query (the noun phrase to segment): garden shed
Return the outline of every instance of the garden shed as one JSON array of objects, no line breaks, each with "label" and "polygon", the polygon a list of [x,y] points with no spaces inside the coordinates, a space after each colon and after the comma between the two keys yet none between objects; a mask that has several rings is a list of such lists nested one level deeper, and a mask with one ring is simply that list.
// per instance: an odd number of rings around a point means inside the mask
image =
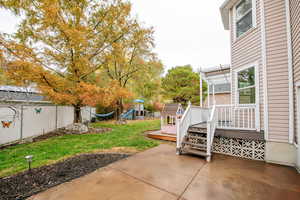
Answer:
[{"label": "garden shed", "polygon": [[176,119],[181,117],[183,115],[184,111],[184,110],[181,104],[179,103],[174,103],[170,104],[165,104],[161,116],[161,132],[163,133],[172,134],[176,134]]}]

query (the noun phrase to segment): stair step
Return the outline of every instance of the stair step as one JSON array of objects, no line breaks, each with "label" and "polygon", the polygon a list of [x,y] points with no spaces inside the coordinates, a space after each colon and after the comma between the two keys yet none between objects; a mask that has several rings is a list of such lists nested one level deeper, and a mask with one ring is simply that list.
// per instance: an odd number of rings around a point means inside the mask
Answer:
[{"label": "stair step", "polygon": [[198,155],[207,157],[208,156],[206,152],[207,151],[203,151],[190,148],[184,148],[183,151],[183,153],[188,153]]},{"label": "stair step", "polygon": [[207,132],[207,130],[205,129],[191,128],[190,129],[189,127],[188,132],[193,133],[201,133],[206,134]]},{"label": "stair step", "polygon": [[183,143],[183,144],[192,146],[193,147],[202,148],[206,148],[206,145],[202,144],[197,144],[190,142],[185,141],[181,143]]},{"label": "stair step", "polygon": [[207,138],[205,137],[197,136],[187,135],[187,138],[190,139],[196,139],[203,140],[207,140]]}]

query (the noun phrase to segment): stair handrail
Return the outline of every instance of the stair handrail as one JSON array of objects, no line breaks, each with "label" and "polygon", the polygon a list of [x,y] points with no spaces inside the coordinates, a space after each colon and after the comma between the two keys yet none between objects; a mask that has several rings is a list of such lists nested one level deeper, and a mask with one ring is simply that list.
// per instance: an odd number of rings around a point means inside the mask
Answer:
[{"label": "stair handrail", "polygon": [[192,106],[190,102],[184,113],[180,119],[177,118],[176,124],[177,128],[177,137],[176,141],[177,153],[179,153],[181,145],[182,139],[187,133],[187,131],[191,123],[191,108]]},{"label": "stair handrail", "polygon": [[217,116],[216,107],[217,106],[213,105],[210,115],[209,120],[207,122],[207,161],[209,162],[211,159],[211,154],[213,142],[215,132],[217,125]]}]

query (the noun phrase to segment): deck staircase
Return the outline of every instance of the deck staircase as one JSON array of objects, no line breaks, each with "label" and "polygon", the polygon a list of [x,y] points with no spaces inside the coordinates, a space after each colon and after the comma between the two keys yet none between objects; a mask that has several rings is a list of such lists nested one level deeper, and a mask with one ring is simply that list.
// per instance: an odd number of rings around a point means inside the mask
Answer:
[{"label": "deck staircase", "polygon": [[[188,127],[187,135],[185,135],[182,142],[181,151],[180,153],[188,153],[206,157],[208,156],[207,151],[207,129],[206,127],[207,123],[205,122],[203,122],[196,125]],[[200,128],[199,126],[200,124]]]},{"label": "deck staircase", "polygon": [[[189,105],[186,111],[183,116],[177,124],[177,153],[180,154],[188,153],[189,154],[193,154],[205,157],[208,162],[211,160],[211,156],[213,140],[217,124],[216,114],[215,107],[211,109],[205,109],[198,107]],[[192,116],[198,116],[195,118]]]},{"label": "deck staircase", "polygon": [[255,105],[242,105],[238,106],[234,105],[214,105],[209,108],[204,108],[197,106],[192,106],[190,103],[182,117],[176,121],[177,129],[176,141],[177,143],[177,154],[185,154],[183,153],[193,154],[206,157],[207,162],[211,161],[212,147],[215,135],[221,136],[225,134],[229,138],[233,135],[241,139],[252,140],[256,141],[261,139],[260,137],[264,135],[260,133],[259,126],[259,117],[256,116],[257,113]]}]

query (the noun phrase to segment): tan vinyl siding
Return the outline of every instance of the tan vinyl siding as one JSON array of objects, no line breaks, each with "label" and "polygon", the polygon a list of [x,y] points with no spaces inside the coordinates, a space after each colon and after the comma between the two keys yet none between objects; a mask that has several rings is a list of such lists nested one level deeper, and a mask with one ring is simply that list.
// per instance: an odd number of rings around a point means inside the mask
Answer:
[{"label": "tan vinyl siding", "polygon": [[[215,94],[215,98],[217,106],[218,105],[227,104],[231,104],[230,93],[218,93],[220,94]],[[204,107],[207,107],[208,105],[208,99],[207,96],[204,102]],[[213,105],[213,95],[210,95],[210,105]]]},{"label": "tan vinyl siding", "polygon": [[264,0],[265,14],[266,43],[267,79],[268,96],[269,116],[269,131],[268,135],[270,140],[282,141],[283,142],[288,142],[289,136],[289,96],[288,89],[289,91],[288,78],[288,58],[287,35],[286,25],[285,2],[284,0]]},{"label": "tan vinyl siding", "polygon": [[[298,82],[300,82],[300,1],[298,0],[290,0],[290,13],[291,31],[292,39],[293,59],[293,75],[294,85]],[[298,113],[297,105],[296,86],[294,89],[294,108],[295,130],[295,141],[297,141],[297,135],[298,131],[297,127],[297,123],[299,120],[297,117],[297,111]]]},{"label": "tan vinyl siding", "polygon": [[[238,68],[243,67],[247,65],[256,63],[258,64],[259,82],[259,95],[260,117],[260,128],[264,130],[264,123],[263,112],[264,110],[263,105],[263,100],[264,96],[263,91],[263,73],[261,53],[262,52],[261,48],[261,27],[260,4],[260,0],[256,0],[256,27],[254,27],[244,34],[235,40],[234,37],[234,24],[233,20],[234,18],[233,14],[233,10],[231,10],[231,35],[231,52],[232,68],[232,72]],[[236,100],[236,92],[235,73],[232,73],[232,100],[233,104],[237,103]]]}]

